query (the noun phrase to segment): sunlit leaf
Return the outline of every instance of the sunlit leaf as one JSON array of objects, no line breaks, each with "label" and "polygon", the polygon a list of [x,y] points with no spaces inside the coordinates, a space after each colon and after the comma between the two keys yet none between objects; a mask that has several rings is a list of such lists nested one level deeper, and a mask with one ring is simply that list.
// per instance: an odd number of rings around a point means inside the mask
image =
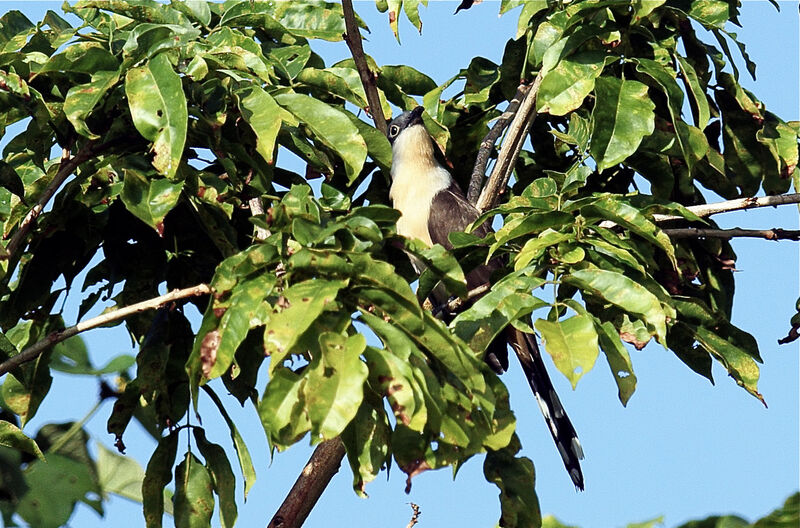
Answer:
[{"label": "sunlit leaf", "polygon": [[549,321],[542,319],[537,319],[534,324],[541,334],[545,342],[545,349],[551,356],[556,366],[570,381],[574,390],[582,376],[592,369],[599,353],[598,342],[598,337],[591,317],[587,315],[575,315],[561,321]]},{"label": "sunlit leaf", "polygon": [[623,161],[637,149],[643,137],[652,133],[654,129],[654,114],[655,104],[647,98],[648,86],[636,81],[601,76],[597,79],[595,87],[596,100],[592,115],[593,127],[590,150],[597,163],[597,170],[601,171]]},{"label": "sunlit leaf", "polygon": [[154,153],[153,165],[162,174],[169,178],[175,176],[183,156],[183,150],[186,139],[188,114],[186,100],[180,78],[174,71],[166,53],[160,53],[152,58],[143,66],[129,70],[125,79],[125,89],[133,121],[140,134],[153,143],[152,149]]}]

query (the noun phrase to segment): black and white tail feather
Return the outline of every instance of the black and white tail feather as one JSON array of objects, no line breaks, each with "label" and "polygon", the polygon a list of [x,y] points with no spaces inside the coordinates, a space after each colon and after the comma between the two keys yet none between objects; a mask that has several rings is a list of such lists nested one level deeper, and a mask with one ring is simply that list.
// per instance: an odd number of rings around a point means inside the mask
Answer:
[{"label": "black and white tail feather", "polygon": [[[422,123],[423,107],[417,107],[412,111],[403,113],[391,122],[387,135],[393,150],[391,198],[394,208],[403,213],[397,223],[398,233],[406,237],[420,239],[429,245],[440,244],[448,249],[453,249],[448,237],[451,232],[462,231],[479,216],[479,212],[464,196],[462,191],[437,157],[437,150]],[[511,345],[520,362],[525,375],[542,412],[569,475],[576,487],[583,491],[584,483],[580,463],[584,455],[576,433],[553,387],[534,337],[509,326],[503,334],[498,335],[489,346],[485,355],[486,363],[499,374],[508,369],[507,344]],[[504,264],[496,258],[486,264],[477,267],[466,274],[467,288],[471,289],[490,282],[492,273]],[[435,290],[432,295],[439,306],[447,302],[447,295]],[[483,238],[491,229],[487,222],[472,232]],[[464,308],[475,302],[477,298],[472,300]]]},{"label": "black and white tail feather", "polygon": [[535,337],[511,327],[506,330],[509,335],[508,341],[518,358],[534,396],[538,404],[567,471],[575,486],[580,490],[584,491],[584,481],[580,463],[584,455],[577,433],[562,405],[544,365]]}]

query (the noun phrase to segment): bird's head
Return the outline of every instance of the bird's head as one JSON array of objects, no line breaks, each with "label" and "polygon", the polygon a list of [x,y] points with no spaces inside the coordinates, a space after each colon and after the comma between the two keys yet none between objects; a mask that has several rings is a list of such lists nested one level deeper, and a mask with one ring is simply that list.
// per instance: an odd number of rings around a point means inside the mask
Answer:
[{"label": "bird's head", "polygon": [[388,129],[387,136],[392,145],[393,157],[393,167],[408,163],[424,166],[438,166],[432,139],[425,127],[422,120],[423,106],[418,106],[412,110],[403,113],[391,121]]},{"label": "bird's head", "polygon": [[406,131],[417,125],[421,126],[424,132],[424,127],[422,119],[422,114],[424,111],[424,107],[418,106],[410,111],[404,112],[394,119],[391,122],[388,128],[387,135],[390,143],[394,144],[398,137]]}]

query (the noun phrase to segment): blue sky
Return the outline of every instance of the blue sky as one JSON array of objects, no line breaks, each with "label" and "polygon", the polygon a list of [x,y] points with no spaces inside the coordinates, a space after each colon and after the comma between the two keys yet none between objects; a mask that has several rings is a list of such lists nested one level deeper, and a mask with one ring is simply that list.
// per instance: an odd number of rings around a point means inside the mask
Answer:
[{"label": "blue sky", "polygon": [[[734,322],[757,337],[764,360],[759,388],[769,404],[769,410],[734,384],[717,365],[714,369],[716,387],[687,369],[673,354],[654,344],[631,354],[639,385],[627,408],[621,407],[612,377],[602,358],[574,391],[547,359],[557,389],[578,431],[587,457],[583,464],[587,491],[578,494],[570,483],[522,374],[514,369],[506,375],[524,451],[536,464],[537,490],[543,512],[580,527],[615,527],[664,515],[666,527],[711,514],[736,513],[753,520],[778,506],[798,485],[798,343],[778,347],[776,339],[785,336],[798,294],[798,244],[757,240],[736,240],[733,245],[739,257]],[[342,467],[308,520],[305,526],[404,526],[410,516],[409,501],[421,505],[420,526],[494,526],[499,515],[497,488],[485,482],[480,456],[465,465],[454,481],[449,471],[428,472],[415,478],[410,496],[403,493],[406,476],[394,467],[387,482],[384,474],[366,488],[370,499],[358,499],[352,492],[350,468]],[[442,83],[479,54],[499,63],[506,40],[514,35],[518,9],[498,19],[498,2],[487,1],[453,17],[456,2],[432,2],[420,11],[424,25],[422,36],[403,19],[400,46],[389,31],[386,15],[377,12],[372,1],[357,1],[354,6],[372,30],[363,48],[381,64],[410,64]],[[783,2],[780,14],[765,0],[745,0],[740,19],[744,28],[732,28],[747,45],[750,56],[758,64],[757,83],[744,74],[741,82],[784,120],[799,120],[798,22],[796,2]],[[247,503],[240,507],[240,526],[265,526],[307,459],[311,449],[301,444],[271,459],[254,409],[239,410],[232,403],[228,408],[244,432],[259,476]],[[57,375],[50,397],[25,431],[32,435],[42,423],[80,419],[95,402],[96,392],[89,380]],[[757,210],[714,217],[723,227],[798,228],[798,212],[794,206]],[[69,524],[76,527],[143,525],[139,504],[113,498],[103,519],[81,505]],[[95,364],[104,364],[111,355],[132,351],[126,333],[119,328],[97,330],[85,335]],[[145,464],[155,444],[133,424],[124,438],[131,454]],[[48,9],[60,10],[61,2],[0,2],[0,12],[19,8],[35,21]],[[210,440],[228,446],[228,433],[209,407],[200,408]],[[95,438],[110,447],[114,439],[104,431],[111,404],[107,402],[87,425]],[[350,56],[345,43],[312,43],[328,64]]]}]

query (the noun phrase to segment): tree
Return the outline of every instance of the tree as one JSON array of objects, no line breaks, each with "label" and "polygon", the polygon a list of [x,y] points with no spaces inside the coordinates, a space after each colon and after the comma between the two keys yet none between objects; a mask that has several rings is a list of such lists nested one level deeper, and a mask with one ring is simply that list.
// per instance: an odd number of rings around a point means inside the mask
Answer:
[{"label": "tree", "polygon": [[[4,453],[6,521],[15,513],[31,524],[60,525],[89,492],[121,491],[108,469],[129,462],[109,452],[86,467],[89,456],[81,424],[43,426],[33,441],[20,432],[48,394],[51,369],[97,375],[120,371],[124,380],[102,393],[116,400],[107,427],[124,451],[126,429],[134,417],[159,441],[144,474],[141,495],[148,524],[161,523],[165,486],[175,477],[175,522],[209,522],[215,499],[225,527],[236,521],[233,463],[191,418],[201,398],[213,402],[227,422],[246,491],[255,477],[247,449],[219,391],[257,409],[271,448],[281,450],[308,436],[341,454],[338,437],[346,450],[358,494],[390,462],[412,477],[428,469],[460,465],[483,452],[486,478],[500,486],[504,525],[534,526],[539,520],[531,460],[520,457],[505,385],[480,361],[484,345],[507,323],[532,332],[530,316],[557,366],[575,386],[603,351],[625,404],[636,384],[625,341],[638,348],[655,339],[695,371],[711,379],[711,359],[721,362],[736,382],[758,399],[758,345],[748,333],[732,324],[734,254],[728,239],[744,235],[798,238],[787,230],[725,232],[716,228],[700,188],[751,206],[760,189],[772,197],[762,203],[789,203],[792,177],[797,185],[797,127],[766,111],[725,69],[734,42],[754,69],[724,23],[736,20],[736,2],[526,2],[520,11],[519,34],[508,43],[501,65],[477,57],[442,87],[411,67],[361,63],[357,25],[343,24],[349,3],[180,3],[87,1],[65,8],[85,23],[76,29],[53,11],[37,26],[13,10],[3,17],[4,49],[0,98],[4,126],[27,119],[27,128],[5,147],[1,184],[4,243],[0,300],[5,444],[17,449]],[[397,237],[387,195],[391,151],[380,129],[392,106],[415,107],[422,96],[427,123],[458,175],[477,175],[462,185],[480,192],[487,217],[500,214],[502,226],[485,241],[461,234],[453,254]],[[156,311],[112,312],[101,323],[122,322],[139,345],[135,378],[126,377],[133,360],[121,357],[98,369],[88,363],[75,329],[66,329],[58,304],[78,274],[90,266],[81,294],[81,318],[106,296],[119,308],[140,303]],[[476,304],[447,327],[418,304],[439,280],[465,297],[462,265],[502,254],[511,262],[505,276]],[[327,67],[308,42],[313,39],[340,40],[346,32],[354,57]],[[74,475],[58,504],[42,508],[42,484],[55,475]],[[429,263],[415,293],[408,285],[415,278],[403,250]],[[288,149],[307,162],[305,175],[286,170],[280,158]],[[441,101],[444,88],[465,79],[463,94]],[[199,330],[193,330],[185,302],[204,312]],[[418,4],[406,1],[402,12],[419,27]],[[400,3],[381,4],[396,30]],[[482,182],[487,160],[497,155],[489,185]],[[701,40],[701,26],[717,38],[721,50]],[[179,462],[179,438],[195,440]],[[375,128],[357,114],[369,107]],[[520,3],[503,2],[502,12]]]}]

